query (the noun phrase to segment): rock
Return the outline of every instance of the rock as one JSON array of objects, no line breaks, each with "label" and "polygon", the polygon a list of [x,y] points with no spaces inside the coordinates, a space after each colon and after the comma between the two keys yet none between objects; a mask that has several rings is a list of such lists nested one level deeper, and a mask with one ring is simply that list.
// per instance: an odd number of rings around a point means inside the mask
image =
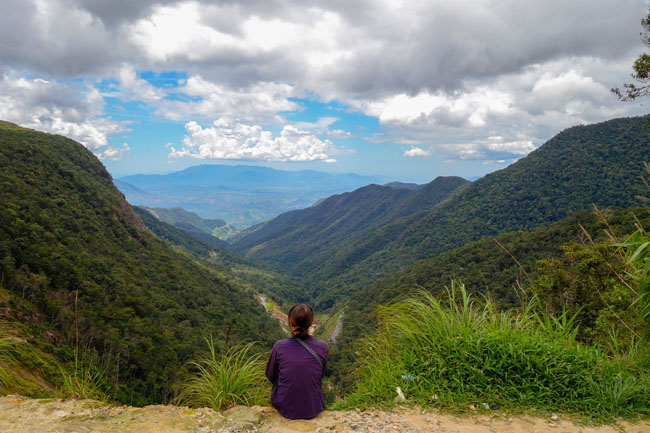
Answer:
[{"label": "rock", "polygon": [[243,430],[250,430],[256,427],[261,421],[261,413],[245,406],[238,405],[221,413],[227,420],[228,424]]},{"label": "rock", "polygon": [[329,426],[330,431],[337,432],[335,433],[340,433],[345,431],[345,427],[343,424],[339,423],[337,423],[330,427]]},{"label": "rock", "polygon": [[474,405],[470,405],[469,408],[470,410],[475,411],[477,410],[475,406]]},{"label": "rock", "polygon": [[293,431],[304,432],[308,432],[313,431],[317,429],[317,425],[313,424],[313,423],[302,420],[294,420],[287,422],[286,427]]},{"label": "rock", "polygon": [[209,409],[201,408],[203,409],[197,409],[195,417],[200,420],[200,427],[205,427],[209,429],[216,430],[220,429],[226,424],[226,420],[224,416],[219,413]]},{"label": "rock", "polygon": [[558,415],[556,413],[552,413],[551,418],[552,421],[557,421],[558,419]]},{"label": "rock", "polygon": [[400,387],[396,387],[397,396],[394,399],[396,403],[404,402],[406,399],[406,398]]}]

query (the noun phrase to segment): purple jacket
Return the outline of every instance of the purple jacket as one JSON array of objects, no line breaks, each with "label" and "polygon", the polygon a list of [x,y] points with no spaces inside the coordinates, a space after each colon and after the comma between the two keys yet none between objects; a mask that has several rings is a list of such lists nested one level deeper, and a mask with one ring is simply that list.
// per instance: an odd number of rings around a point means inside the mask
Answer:
[{"label": "purple jacket", "polygon": [[327,365],[328,347],[326,343],[308,335],[303,341],[324,361],[322,370],[318,361],[309,351],[293,338],[289,338],[277,341],[274,345],[266,369],[266,377],[274,384],[271,396],[271,402],[281,415],[289,419],[306,419],[313,418],[324,409],[324,404],[321,386],[321,381]]}]

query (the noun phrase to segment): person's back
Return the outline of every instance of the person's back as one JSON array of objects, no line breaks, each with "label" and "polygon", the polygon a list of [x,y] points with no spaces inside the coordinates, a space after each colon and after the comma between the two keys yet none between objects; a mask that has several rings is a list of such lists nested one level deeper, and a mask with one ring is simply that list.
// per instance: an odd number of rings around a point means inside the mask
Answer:
[{"label": "person's back", "polygon": [[[321,381],[327,364],[328,348],[326,343],[311,336],[307,332],[313,321],[313,313],[310,307],[303,304],[298,304],[291,309],[288,316],[288,320],[292,330],[293,337],[277,341],[274,345],[272,352],[266,367],[266,376],[273,384],[271,399],[272,404],[280,414],[289,419],[303,419],[312,418],[324,409]],[[301,342],[307,345],[305,348]]]}]

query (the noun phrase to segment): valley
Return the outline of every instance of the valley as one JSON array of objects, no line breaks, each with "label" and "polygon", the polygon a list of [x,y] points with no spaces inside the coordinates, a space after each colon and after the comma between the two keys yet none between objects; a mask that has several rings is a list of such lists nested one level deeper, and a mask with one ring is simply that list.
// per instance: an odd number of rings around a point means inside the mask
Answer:
[{"label": "valley", "polygon": [[[492,305],[497,323],[533,320],[524,314],[572,315],[570,344],[601,352],[590,356],[594,371],[607,371],[612,329],[625,325],[615,336],[622,348],[634,345],[644,326],[625,277],[627,269],[610,243],[623,240],[640,227],[650,227],[650,213],[637,198],[644,194],[642,161],[650,160],[650,133],[641,127],[648,117],[620,119],[567,129],[515,164],[473,182],[457,177],[437,177],[425,185],[373,184],[328,197],[304,209],[293,210],[220,240],[214,232],[229,225],[224,220],[206,219],[186,209],[132,207],[117,190],[102,165],[79,144],[59,136],[45,134],[6,123],[0,123],[2,203],[6,211],[2,221],[0,306],[4,323],[19,344],[6,340],[13,354],[0,362],[6,374],[0,377],[0,389],[47,396],[76,376],[81,354],[85,370],[101,371],[101,382],[91,384],[87,395],[69,384],[70,396],[103,396],[135,406],[172,402],[178,386],[193,375],[188,363],[205,351],[207,341],[215,342],[218,354],[250,342],[254,353],[264,355],[274,341],[287,335],[285,311],[296,302],[308,302],[317,310],[315,336],[330,343],[330,367],[325,379],[327,403],[341,409],[391,402],[395,390],[383,388],[366,401],[368,393],[357,388],[383,367],[368,372],[360,362],[374,360],[370,339],[382,337],[390,323],[379,311],[403,301],[412,302],[425,292],[441,299],[454,294],[460,284],[478,305]],[[620,401],[594,415],[598,419],[630,415],[633,407],[644,407],[645,385],[630,391],[630,400]],[[542,407],[585,414],[581,401],[592,398],[593,389],[583,389],[571,404],[550,400]],[[489,398],[480,392],[459,397],[442,388],[435,394],[452,407]],[[625,359],[615,376],[632,382],[646,361],[644,357]],[[418,363],[394,356],[402,377]],[[499,402],[514,411],[527,403],[502,395]],[[401,383],[411,401],[421,405],[423,396]],[[547,345],[545,330],[529,331]],[[610,379],[593,376],[594,388]]]},{"label": "valley", "polygon": [[650,432],[650,77],[650,0],[612,0],[340,1],[333,2],[165,0],[0,0],[0,415],[0,433],[216,432],[315,433]]}]

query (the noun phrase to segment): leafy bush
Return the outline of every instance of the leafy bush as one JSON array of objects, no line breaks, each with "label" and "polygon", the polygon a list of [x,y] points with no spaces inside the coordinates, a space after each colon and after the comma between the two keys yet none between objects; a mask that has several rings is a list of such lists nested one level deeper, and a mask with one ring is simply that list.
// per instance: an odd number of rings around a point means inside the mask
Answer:
[{"label": "leafy bush", "polygon": [[217,411],[236,404],[249,405],[257,405],[267,403],[266,396],[270,395],[270,390],[264,374],[264,366],[261,353],[251,354],[252,343],[227,350],[225,354],[219,355],[215,347],[214,340],[207,340],[209,352],[207,356],[190,364],[196,369],[196,375],[183,386],[176,400],[177,404],[199,407],[209,407]]},{"label": "leafy bush", "polygon": [[370,404],[388,406],[393,405],[397,386],[403,390],[409,402],[425,405],[433,404],[459,408],[478,403],[497,404],[511,409],[532,407],[544,410],[560,410],[581,413],[594,418],[602,418],[646,412],[650,409],[650,377],[639,361],[639,352],[608,358],[598,347],[587,347],[576,342],[577,329],[573,325],[574,318],[565,313],[558,317],[538,314],[529,307],[520,312],[498,312],[490,302],[480,306],[472,300],[462,284],[453,283],[444,303],[424,291],[414,298],[381,307],[377,312],[380,320],[379,335],[366,339],[355,387],[343,405],[349,407]]}]

